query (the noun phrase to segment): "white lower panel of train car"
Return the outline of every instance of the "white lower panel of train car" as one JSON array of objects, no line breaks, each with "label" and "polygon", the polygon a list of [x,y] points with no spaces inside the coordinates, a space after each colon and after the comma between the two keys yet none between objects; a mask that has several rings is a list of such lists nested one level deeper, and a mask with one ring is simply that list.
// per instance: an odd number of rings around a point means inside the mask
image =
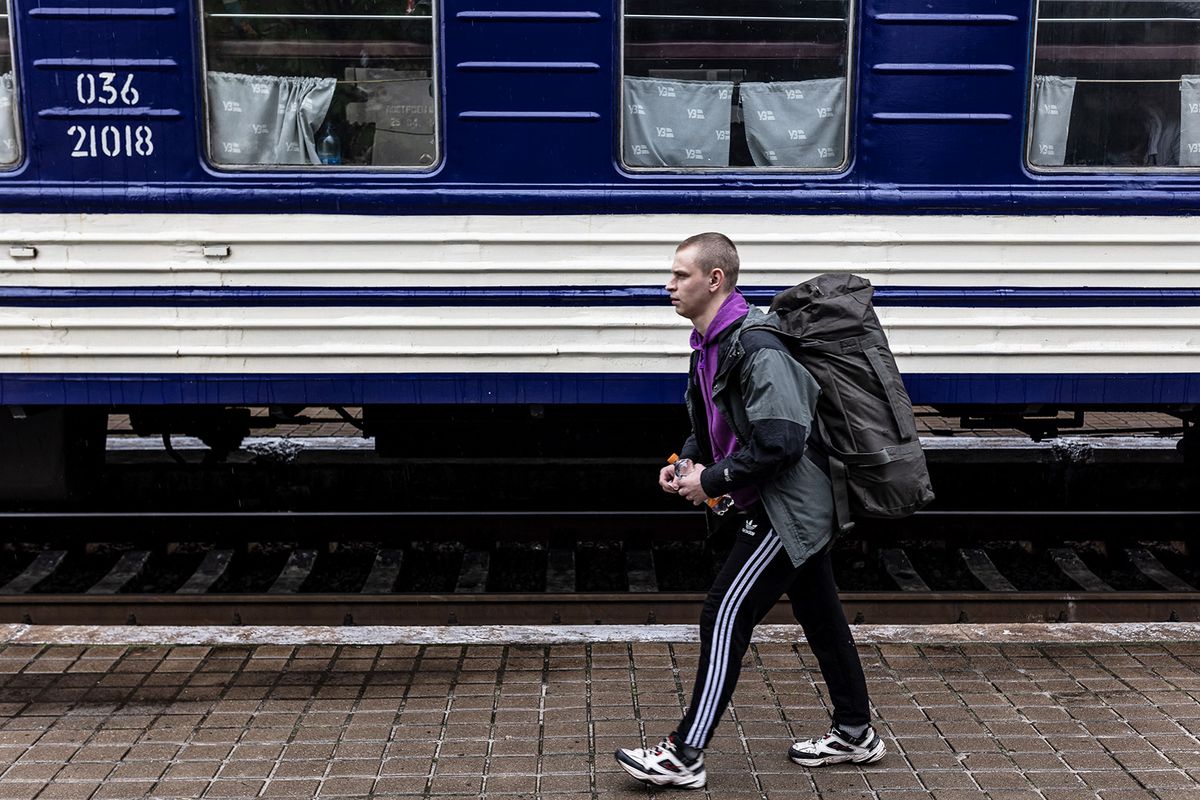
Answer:
[{"label": "white lower panel of train car", "polygon": [[[788,286],[824,271],[851,271],[904,294],[879,306],[902,369],[909,373],[1200,373],[1200,259],[1196,259],[1200,230],[1191,217],[801,216],[482,216],[396,217],[312,215],[4,215],[0,222],[0,314],[0,373],[407,373],[536,372],[609,374],[676,373],[686,369],[686,326],[659,294],[677,241],[703,230],[720,230],[737,241],[743,263],[741,284],[748,292]],[[1021,287],[1048,290],[1037,299],[1005,292]]]},{"label": "white lower panel of train car", "polygon": [[[689,352],[686,322],[675,319],[671,308],[620,309],[488,308],[332,308],[139,308],[117,309],[0,308],[0,372],[70,372],[373,373],[494,372],[683,373]],[[908,373],[1200,372],[1200,317],[1194,308],[1148,309],[887,309],[879,309],[900,366]]]}]

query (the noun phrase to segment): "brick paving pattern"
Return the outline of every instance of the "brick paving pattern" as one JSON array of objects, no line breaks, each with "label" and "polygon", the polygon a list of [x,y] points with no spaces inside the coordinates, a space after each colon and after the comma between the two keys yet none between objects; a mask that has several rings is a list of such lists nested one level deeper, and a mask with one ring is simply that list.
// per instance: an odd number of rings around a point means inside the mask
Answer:
[{"label": "brick paving pattern", "polygon": [[[656,796],[621,773],[610,758],[613,749],[664,735],[681,714],[697,644],[574,645],[208,646],[46,646],[11,644],[0,649],[0,798],[500,797],[641,798]],[[889,756],[878,765],[801,769],[783,755],[790,739],[822,734],[827,718],[824,692],[811,655],[804,646],[765,642],[752,647],[735,700],[708,753],[709,789],[691,796],[900,800],[1197,800],[1200,792],[1200,642],[1149,644],[879,644],[860,647]]]}]

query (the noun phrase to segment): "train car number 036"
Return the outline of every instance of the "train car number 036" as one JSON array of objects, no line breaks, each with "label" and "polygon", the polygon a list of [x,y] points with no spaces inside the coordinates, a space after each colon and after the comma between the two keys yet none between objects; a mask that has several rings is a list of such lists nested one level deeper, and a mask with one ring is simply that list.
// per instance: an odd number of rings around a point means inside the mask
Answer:
[{"label": "train car number 036", "polygon": [[130,73],[125,74],[119,90],[117,88],[118,74],[113,72],[101,72],[97,74],[87,73],[78,73],[77,78],[77,100],[84,105],[91,105],[97,103],[104,105],[118,105],[132,106],[137,104],[140,98],[140,93],[133,85],[134,75]]},{"label": "train car number 036", "polygon": [[67,130],[68,136],[75,138],[71,156],[75,158],[94,158],[102,156],[115,157],[148,157],[154,153],[152,130],[148,125],[72,125]]}]

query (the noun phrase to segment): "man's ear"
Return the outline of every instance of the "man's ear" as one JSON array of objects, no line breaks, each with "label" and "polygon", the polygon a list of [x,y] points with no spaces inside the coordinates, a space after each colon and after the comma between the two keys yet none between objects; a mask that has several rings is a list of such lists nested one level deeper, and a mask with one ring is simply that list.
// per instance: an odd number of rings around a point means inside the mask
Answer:
[{"label": "man's ear", "polygon": [[721,268],[717,267],[712,269],[709,275],[709,287],[710,291],[718,291],[723,287],[725,278],[724,272]]}]

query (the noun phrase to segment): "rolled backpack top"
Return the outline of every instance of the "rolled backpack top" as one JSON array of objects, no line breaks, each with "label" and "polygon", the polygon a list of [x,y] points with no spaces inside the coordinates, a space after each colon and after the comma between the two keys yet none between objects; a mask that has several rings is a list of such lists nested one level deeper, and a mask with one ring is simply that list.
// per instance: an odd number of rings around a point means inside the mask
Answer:
[{"label": "rolled backpack top", "polygon": [[822,389],[818,407],[818,424],[829,455],[839,525],[843,531],[853,526],[853,517],[898,518],[912,514],[934,499],[926,463],[916,432],[912,406],[885,335],[872,306],[873,287],[866,279],[850,274],[823,274],[774,296],[770,311],[777,312],[792,353],[813,375]]}]

